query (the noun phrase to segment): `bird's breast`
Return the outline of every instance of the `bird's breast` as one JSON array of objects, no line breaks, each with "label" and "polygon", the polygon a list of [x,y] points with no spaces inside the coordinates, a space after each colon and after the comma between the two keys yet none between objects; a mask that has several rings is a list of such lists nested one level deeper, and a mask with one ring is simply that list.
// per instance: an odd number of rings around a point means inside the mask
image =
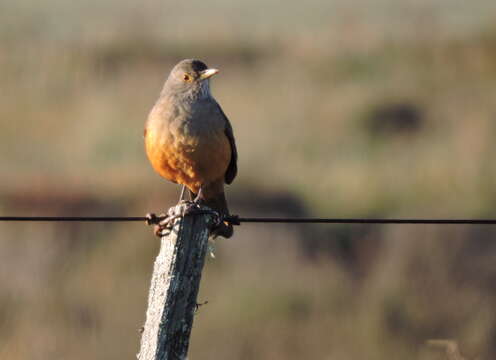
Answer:
[{"label": "bird's breast", "polygon": [[154,169],[163,177],[174,182],[187,185],[190,189],[196,193],[200,185],[223,178],[229,163],[231,155],[230,145],[222,127],[218,126],[217,122],[206,114],[190,113],[182,113],[178,111],[161,112],[152,110],[145,131],[145,144],[148,157]]}]

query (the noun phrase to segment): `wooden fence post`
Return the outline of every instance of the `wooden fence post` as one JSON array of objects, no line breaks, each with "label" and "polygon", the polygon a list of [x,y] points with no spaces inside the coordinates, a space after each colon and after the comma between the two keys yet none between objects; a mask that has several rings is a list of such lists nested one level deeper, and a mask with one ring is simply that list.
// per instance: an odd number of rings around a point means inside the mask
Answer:
[{"label": "wooden fence post", "polygon": [[[171,231],[162,237],[160,251],[155,261],[149,294],[147,314],[141,340],[140,351],[137,356],[139,360],[181,360],[186,359],[193,319],[197,306],[197,298],[203,266],[208,246],[209,227],[213,219],[211,214],[192,214],[177,218]],[[186,205],[180,204],[173,208],[179,215]]]}]

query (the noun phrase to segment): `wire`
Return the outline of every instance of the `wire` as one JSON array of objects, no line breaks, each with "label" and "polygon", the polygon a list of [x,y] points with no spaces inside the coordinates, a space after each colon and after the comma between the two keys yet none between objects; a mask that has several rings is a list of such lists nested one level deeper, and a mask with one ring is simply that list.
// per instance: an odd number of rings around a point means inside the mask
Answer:
[{"label": "wire", "polygon": [[465,224],[496,225],[496,219],[391,219],[377,218],[373,219],[353,218],[246,218],[234,216],[229,216],[225,220],[234,224],[238,223],[255,223],[259,222],[268,223],[318,223],[341,224]]},{"label": "wire", "polygon": [[[223,220],[235,225],[239,225],[242,223],[313,223],[342,224],[461,224],[496,225],[496,219],[393,219],[377,218],[373,219],[357,218],[291,218],[283,217],[279,218],[271,217],[241,217],[234,215],[223,217]],[[106,217],[62,216],[0,216],[0,221],[5,222],[11,221],[16,222],[26,221],[33,222],[124,222],[149,221],[151,217]]]},{"label": "wire", "polygon": [[145,217],[97,217],[75,216],[0,216],[0,221],[8,222],[6,221],[18,222],[22,221],[37,222],[97,222],[120,222],[141,221],[145,221],[148,219]]}]

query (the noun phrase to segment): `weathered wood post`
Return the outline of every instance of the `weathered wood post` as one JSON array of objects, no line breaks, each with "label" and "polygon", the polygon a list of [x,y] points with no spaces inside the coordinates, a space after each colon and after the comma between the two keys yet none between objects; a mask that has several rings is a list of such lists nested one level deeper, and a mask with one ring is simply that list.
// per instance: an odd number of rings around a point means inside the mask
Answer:
[{"label": "weathered wood post", "polygon": [[[197,307],[197,298],[203,266],[208,246],[209,228],[214,220],[213,215],[208,214],[208,207],[199,209],[207,211],[199,214],[195,213],[174,219],[174,224],[170,232],[161,237],[161,244],[160,251],[155,261],[149,294],[148,306],[144,328],[142,335],[140,351],[137,356],[139,360],[179,360],[186,359],[194,314]],[[170,210],[180,215],[187,205],[180,204]]]}]

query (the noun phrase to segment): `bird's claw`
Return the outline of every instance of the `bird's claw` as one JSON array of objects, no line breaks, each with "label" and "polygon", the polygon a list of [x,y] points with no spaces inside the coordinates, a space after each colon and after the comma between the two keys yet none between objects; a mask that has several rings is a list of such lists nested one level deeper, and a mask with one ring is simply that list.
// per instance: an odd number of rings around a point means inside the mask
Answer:
[{"label": "bird's claw", "polygon": [[194,214],[196,210],[197,211],[201,210],[200,204],[198,202],[194,201],[192,201],[184,200],[180,202],[180,205],[184,205],[185,206],[181,206],[181,216],[185,216],[187,215]]}]

